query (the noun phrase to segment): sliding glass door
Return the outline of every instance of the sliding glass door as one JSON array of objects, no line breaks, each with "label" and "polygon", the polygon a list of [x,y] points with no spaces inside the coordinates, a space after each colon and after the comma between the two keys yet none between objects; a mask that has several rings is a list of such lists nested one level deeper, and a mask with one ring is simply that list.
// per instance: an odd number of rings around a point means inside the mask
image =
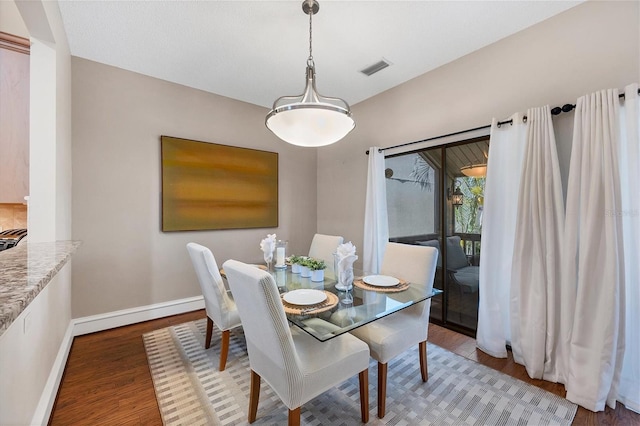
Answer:
[{"label": "sliding glass door", "polygon": [[477,327],[477,315],[479,291],[478,284],[485,176],[489,142],[488,137],[386,157],[386,178],[390,241],[436,247],[440,251],[434,287],[443,290],[443,294],[432,300],[431,315],[432,321],[473,335]]}]

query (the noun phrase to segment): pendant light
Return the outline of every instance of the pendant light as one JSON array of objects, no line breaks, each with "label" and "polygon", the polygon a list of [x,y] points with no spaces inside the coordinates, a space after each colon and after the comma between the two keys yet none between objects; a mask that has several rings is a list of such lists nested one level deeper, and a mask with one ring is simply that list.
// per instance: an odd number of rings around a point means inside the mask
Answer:
[{"label": "pendant light", "polygon": [[478,164],[466,166],[461,168],[460,170],[465,176],[472,177],[482,177],[486,176],[487,163],[482,163],[484,164]]},{"label": "pendant light", "polygon": [[303,12],[309,15],[309,56],[307,60],[306,77],[306,86],[303,94],[298,96],[284,96],[277,99],[274,103],[272,109],[266,117],[265,123],[268,129],[281,139],[290,144],[307,147],[318,147],[335,143],[347,135],[355,126],[348,103],[340,98],[324,97],[317,93],[315,79],[315,66],[312,54],[312,16],[319,11],[319,3],[315,0],[305,0],[302,4]]},{"label": "pendant light", "polygon": [[475,177],[477,178],[486,176],[487,168],[487,163],[488,155],[485,149],[482,152],[484,156],[485,160],[483,163],[475,164],[471,164],[467,166],[461,168],[460,171],[466,176],[471,177]]}]

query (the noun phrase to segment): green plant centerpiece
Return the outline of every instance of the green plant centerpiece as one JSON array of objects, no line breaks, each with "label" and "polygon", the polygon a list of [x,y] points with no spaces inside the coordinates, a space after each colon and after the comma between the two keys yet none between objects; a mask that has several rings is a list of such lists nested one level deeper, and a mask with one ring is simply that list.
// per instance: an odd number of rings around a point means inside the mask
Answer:
[{"label": "green plant centerpiece", "polygon": [[291,267],[292,273],[297,274],[301,273],[301,269],[303,265],[303,264],[307,258],[306,256],[302,256],[293,255],[289,256],[288,261],[291,265]]},{"label": "green plant centerpiece", "polygon": [[325,261],[318,259],[310,258],[305,261],[305,266],[308,268],[310,276],[312,282],[322,282],[324,279],[324,270],[326,267]]},{"label": "green plant centerpiece", "polygon": [[306,266],[311,270],[313,271],[324,270],[326,267],[324,260],[315,259],[313,258],[308,258],[306,262]]}]

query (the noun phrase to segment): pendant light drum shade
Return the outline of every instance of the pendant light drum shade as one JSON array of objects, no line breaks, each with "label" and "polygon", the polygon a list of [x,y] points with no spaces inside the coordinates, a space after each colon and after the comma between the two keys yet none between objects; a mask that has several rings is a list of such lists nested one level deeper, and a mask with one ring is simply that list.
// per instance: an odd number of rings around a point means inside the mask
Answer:
[{"label": "pendant light drum shade", "polygon": [[304,0],[303,5],[303,11],[309,15],[309,57],[307,61],[306,84],[304,94],[297,96],[283,96],[275,101],[271,110],[265,120],[266,127],[278,137],[291,144],[306,147],[319,147],[334,143],[345,137],[355,126],[348,103],[340,98],[326,97],[319,95],[315,86],[315,68],[311,48],[312,16],[320,9],[317,0]]},{"label": "pendant light drum shade", "polygon": [[487,165],[485,164],[470,165],[465,167],[461,167],[461,171],[465,176],[472,177],[482,177],[486,176]]}]

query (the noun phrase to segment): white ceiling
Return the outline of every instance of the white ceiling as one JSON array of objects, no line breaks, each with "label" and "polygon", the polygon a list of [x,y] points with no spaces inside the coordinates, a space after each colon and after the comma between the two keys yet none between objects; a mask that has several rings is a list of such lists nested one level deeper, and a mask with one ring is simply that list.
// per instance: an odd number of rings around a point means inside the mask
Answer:
[{"label": "white ceiling", "polygon": [[[111,65],[269,108],[278,96],[302,94],[308,53],[308,16],[301,11],[302,0],[272,1],[74,1],[60,0],[59,4],[72,55]],[[320,12],[313,18],[313,54],[316,65],[318,90],[322,95],[341,97],[352,105],[530,26],[581,3],[576,1],[342,1],[320,0]],[[394,64],[369,78],[358,72],[383,58]]]}]

